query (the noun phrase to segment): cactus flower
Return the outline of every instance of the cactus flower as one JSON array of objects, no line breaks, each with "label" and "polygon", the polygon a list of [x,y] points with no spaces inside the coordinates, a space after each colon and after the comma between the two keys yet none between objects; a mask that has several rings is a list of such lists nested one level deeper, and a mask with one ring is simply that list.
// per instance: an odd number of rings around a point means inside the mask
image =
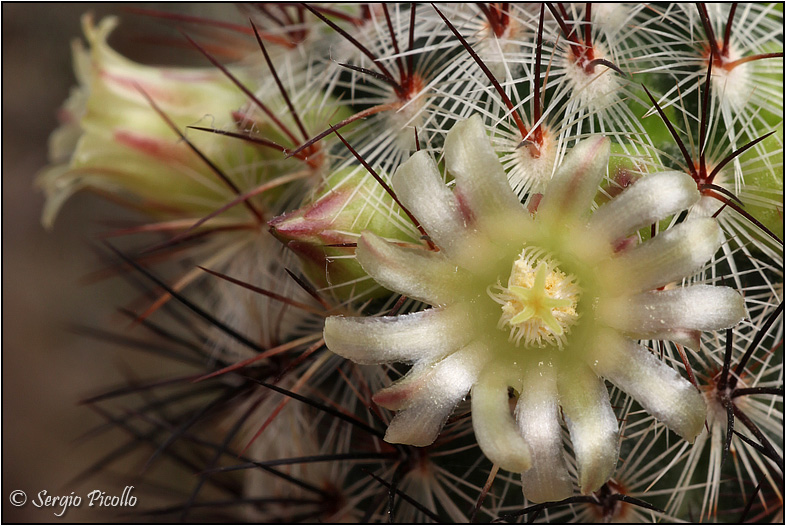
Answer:
[{"label": "cactus flower", "polygon": [[[724,241],[722,232],[714,218],[688,219],[641,243],[635,232],[687,208],[700,199],[695,183],[684,173],[671,171],[646,175],[593,211],[593,202],[609,162],[610,140],[597,136],[583,140],[569,152],[547,187],[535,213],[531,215],[511,189],[478,115],[455,125],[447,135],[444,147],[445,167],[456,182],[453,190],[444,184],[436,163],[425,151],[417,152],[396,171],[391,184],[399,199],[418,220],[438,249],[403,247],[368,231],[361,233],[356,258],[365,271],[382,286],[431,305],[427,310],[390,317],[328,317],[324,332],[326,344],[334,352],[363,365],[402,362],[414,365],[406,376],[375,394],[375,403],[397,412],[384,437],[389,442],[425,446],[434,441],[457,404],[471,392],[472,420],[477,442],[487,457],[504,469],[522,473],[524,495],[532,502],[557,501],[573,494],[573,485],[563,454],[561,419],[567,424],[578,470],[578,486],[584,495],[597,490],[612,474],[618,460],[619,428],[604,379],[630,395],[649,413],[686,440],[693,441],[704,425],[707,407],[698,389],[636,340],[669,340],[693,346],[700,331],[732,327],[747,315],[742,296],[730,288],[699,284],[682,288],[679,283],[709,261]],[[516,409],[508,403],[512,392]]]}]

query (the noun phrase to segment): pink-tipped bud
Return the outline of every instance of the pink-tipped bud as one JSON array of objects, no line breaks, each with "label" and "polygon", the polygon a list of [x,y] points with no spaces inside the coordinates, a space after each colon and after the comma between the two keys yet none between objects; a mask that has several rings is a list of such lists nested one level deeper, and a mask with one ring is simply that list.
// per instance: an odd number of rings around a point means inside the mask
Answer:
[{"label": "pink-tipped bud", "polygon": [[[76,41],[73,47],[76,75],[80,81],[61,111],[62,126],[53,134],[50,143],[50,159],[53,164],[39,175],[37,183],[44,190],[47,199],[42,219],[45,227],[51,227],[61,207],[72,194],[83,189],[94,190],[140,208],[151,215],[194,217],[211,212],[234,197],[236,193],[201,156],[211,160],[234,185],[246,180],[261,181],[274,175],[259,167],[281,153],[262,150],[237,139],[206,131],[189,129],[193,126],[225,131],[236,131],[232,112],[243,106],[247,98],[218,68],[181,68],[148,66],[130,61],[111,48],[107,40],[119,21],[109,17],[96,24],[88,14],[83,19],[83,27],[88,46]],[[233,74],[245,83],[252,79],[252,66],[232,65]],[[237,207],[228,213],[246,214],[243,207]]]},{"label": "pink-tipped bud", "polygon": [[354,257],[356,245],[363,231],[371,231],[383,237],[416,243],[416,231],[381,185],[365,173],[355,169],[346,169],[335,172],[316,196],[300,208],[275,218],[268,223],[272,233],[298,256],[302,263],[304,272],[316,285],[329,290],[337,298],[343,300],[382,292],[378,285],[370,279]]}]

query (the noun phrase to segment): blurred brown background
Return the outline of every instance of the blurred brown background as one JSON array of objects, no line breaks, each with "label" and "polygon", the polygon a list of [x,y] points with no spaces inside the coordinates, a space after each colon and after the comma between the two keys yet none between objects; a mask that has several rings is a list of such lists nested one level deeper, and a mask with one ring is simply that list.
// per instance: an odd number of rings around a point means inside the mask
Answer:
[{"label": "blurred brown background", "polygon": [[[113,13],[121,14],[122,23],[111,41],[117,49],[139,61],[173,63],[184,55],[193,63],[199,59],[180,49],[162,47],[140,39],[139,34],[159,33],[171,24],[120,11],[129,4],[2,4],[3,105],[2,178],[2,314],[2,448],[2,522],[76,522],[137,521],[143,518],[118,515],[124,510],[89,508],[84,502],[61,518],[54,515],[59,509],[37,509],[30,502],[41,489],[52,495],[85,495],[95,488],[118,496],[125,485],[133,485],[134,468],[141,472],[141,462],[128,467],[118,463],[78,484],[71,480],[126,437],[117,433],[80,441],[75,439],[102,420],[78,401],[124,380],[121,371],[143,371],[154,362],[123,349],[73,333],[68,326],[78,324],[123,331],[124,326],[114,309],[127,303],[132,292],[120,279],[86,286],[79,281],[101,265],[90,247],[96,232],[106,229],[98,221],[117,215],[116,209],[92,196],[79,195],[67,203],[52,232],[45,232],[39,221],[44,196],[34,188],[35,175],[47,162],[47,137],[57,125],[56,113],[75,81],[71,66],[70,40],[80,36],[80,16],[89,9],[98,17]],[[11,506],[9,496],[13,490],[26,491],[29,501],[22,507]],[[153,497],[137,491],[138,508],[146,506]],[[182,9],[177,6],[145,4],[145,8]]]}]

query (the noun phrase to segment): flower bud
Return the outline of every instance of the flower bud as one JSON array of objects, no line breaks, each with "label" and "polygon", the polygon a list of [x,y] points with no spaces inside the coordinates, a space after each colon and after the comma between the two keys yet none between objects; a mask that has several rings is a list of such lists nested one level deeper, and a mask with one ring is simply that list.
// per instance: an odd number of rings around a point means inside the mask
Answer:
[{"label": "flower bud", "polygon": [[[46,227],[51,227],[62,204],[81,188],[110,193],[153,214],[195,215],[215,210],[217,202],[225,203],[235,193],[217,175],[176,133],[164,115],[177,127],[200,152],[215,163],[230,179],[260,179],[262,169],[249,161],[260,160],[261,151],[237,139],[197,130],[186,130],[187,126],[201,126],[220,129],[234,126],[231,114],[245,103],[245,96],[219,69],[155,67],[138,64],[124,58],[109,47],[107,39],[118,22],[116,18],[106,18],[96,25],[90,16],[84,16],[83,27],[90,49],[76,41],[72,47],[79,86],[74,88],[61,113],[62,126],[50,138],[50,159],[54,164],[39,174],[38,182],[48,197],[41,220]],[[234,73],[240,80],[249,75],[251,67],[242,67]],[[233,213],[244,213],[240,206]]]},{"label": "flower bud", "polygon": [[355,248],[362,231],[370,231],[382,237],[414,243],[417,238],[411,223],[400,213],[400,209],[382,186],[365,173],[353,168],[344,168],[333,173],[315,197],[300,208],[269,221],[271,232],[297,254],[302,263],[305,274],[318,286],[330,289],[335,297],[342,300],[353,299],[366,294],[377,295],[383,291],[368,276],[354,257]]}]

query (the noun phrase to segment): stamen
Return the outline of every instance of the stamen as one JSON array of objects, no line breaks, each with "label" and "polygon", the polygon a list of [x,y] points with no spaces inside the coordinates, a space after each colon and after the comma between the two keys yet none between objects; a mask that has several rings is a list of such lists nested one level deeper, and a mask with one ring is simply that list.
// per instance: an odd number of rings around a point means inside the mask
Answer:
[{"label": "stamen", "polygon": [[580,294],[580,289],[575,278],[560,271],[554,261],[540,249],[530,247],[525,249],[513,265],[507,287],[496,293],[489,292],[493,300],[502,305],[502,313],[498,327],[503,328],[510,327],[510,339],[518,345],[523,337],[526,345],[536,345],[540,347],[555,343],[561,347],[570,328],[578,318],[576,308]]}]

